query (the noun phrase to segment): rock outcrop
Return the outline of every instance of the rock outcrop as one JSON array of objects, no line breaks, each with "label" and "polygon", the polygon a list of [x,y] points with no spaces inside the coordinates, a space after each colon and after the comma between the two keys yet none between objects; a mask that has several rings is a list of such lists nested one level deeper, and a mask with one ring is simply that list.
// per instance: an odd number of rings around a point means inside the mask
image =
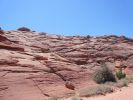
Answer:
[{"label": "rock outcrop", "polygon": [[66,36],[54,35],[32,32],[29,30],[25,30],[23,27],[22,30],[16,31],[4,31],[0,32],[0,100],[45,100],[52,96],[61,97],[73,95],[75,92],[75,88],[79,89],[89,85],[93,85],[95,83],[91,79],[92,74],[96,69],[100,67],[100,63],[104,61],[113,71],[115,68],[115,61],[119,60],[123,62],[123,66],[126,66],[125,71],[126,73],[131,75],[133,71],[133,39],[124,37],[119,37],[114,35],[108,36],[95,37],[87,36],[88,37],[82,36]]},{"label": "rock outcrop", "polygon": [[31,30],[29,28],[25,27],[22,27],[17,29],[19,31],[21,31],[30,32]]}]

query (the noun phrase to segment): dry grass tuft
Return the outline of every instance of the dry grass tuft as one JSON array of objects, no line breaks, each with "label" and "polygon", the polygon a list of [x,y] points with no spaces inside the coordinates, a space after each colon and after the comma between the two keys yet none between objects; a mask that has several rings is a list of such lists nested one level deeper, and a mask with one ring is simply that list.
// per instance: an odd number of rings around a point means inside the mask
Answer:
[{"label": "dry grass tuft", "polygon": [[86,88],[85,89],[81,89],[79,92],[79,96],[84,97],[88,97],[98,95],[106,95],[104,94],[113,92],[113,89],[110,87],[106,85],[98,85],[98,86]]}]

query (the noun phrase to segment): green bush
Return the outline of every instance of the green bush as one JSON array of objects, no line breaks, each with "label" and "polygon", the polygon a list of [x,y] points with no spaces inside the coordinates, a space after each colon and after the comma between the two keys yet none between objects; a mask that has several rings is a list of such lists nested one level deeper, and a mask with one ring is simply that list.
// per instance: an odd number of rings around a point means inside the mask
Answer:
[{"label": "green bush", "polygon": [[71,100],[78,100],[78,97],[76,96],[72,96]]},{"label": "green bush", "polygon": [[96,71],[93,76],[93,80],[97,83],[99,84],[104,83],[109,81],[114,82],[116,81],[115,76],[112,72],[106,65],[107,64],[102,64],[101,68]]},{"label": "green bush", "polygon": [[119,80],[126,77],[126,74],[122,72],[122,70],[121,70],[117,72],[116,71],[116,76]]}]

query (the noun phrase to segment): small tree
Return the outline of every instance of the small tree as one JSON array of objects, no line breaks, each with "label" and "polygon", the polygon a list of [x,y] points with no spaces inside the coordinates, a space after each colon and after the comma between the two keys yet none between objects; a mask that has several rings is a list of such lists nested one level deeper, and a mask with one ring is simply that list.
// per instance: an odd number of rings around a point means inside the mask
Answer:
[{"label": "small tree", "polygon": [[93,80],[97,83],[99,84],[104,83],[108,81],[110,81],[115,82],[116,80],[114,75],[112,71],[107,67],[105,63],[102,63],[101,66],[101,68],[96,71],[93,76]]}]

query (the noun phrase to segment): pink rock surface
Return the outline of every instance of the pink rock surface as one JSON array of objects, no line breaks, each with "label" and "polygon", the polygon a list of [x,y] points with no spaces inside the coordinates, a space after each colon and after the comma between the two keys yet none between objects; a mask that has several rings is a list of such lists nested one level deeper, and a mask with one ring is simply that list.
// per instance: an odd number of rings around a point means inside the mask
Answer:
[{"label": "pink rock surface", "polygon": [[[100,62],[104,61],[113,71],[115,69],[114,64],[116,60],[122,60],[127,67],[125,70],[126,73],[131,75],[133,70],[132,71],[133,65],[133,50],[132,39],[121,37],[114,36],[92,37],[88,38],[81,36],[62,36],[58,35],[40,34],[36,32],[26,31],[25,32],[21,31],[3,31],[4,33],[0,35],[0,100],[47,100],[47,98],[52,96],[63,97],[68,97],[74,94],[75,90],[91,85],[89,86],[96,84],[92,81],[91,77],[93,73],[96,69],[100,67]],[[65,86],[66,82],[71,82],[75,89],[70,89]]]}]

